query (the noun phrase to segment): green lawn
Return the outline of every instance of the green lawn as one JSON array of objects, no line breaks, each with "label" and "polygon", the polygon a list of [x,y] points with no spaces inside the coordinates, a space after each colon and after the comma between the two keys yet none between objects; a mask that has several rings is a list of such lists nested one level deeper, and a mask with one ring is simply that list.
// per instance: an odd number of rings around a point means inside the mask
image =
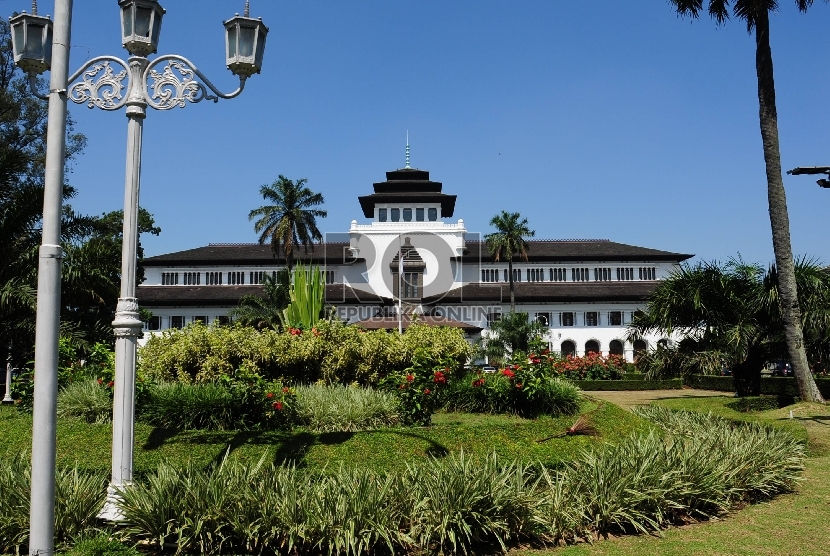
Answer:
[{"label": "green lawn", "polygon": [[[381,470],[404,468],[406,461],[431,455],[440,456],[459,451],[483,455],[495,452],[507,458],[553,464],[570,459],[582,448],[592,443],[617,440],[634,429],[649,426],[638,418],[611,404],[598,405],[588,402],[582,409],[590,415],[600,434],[600,438],[568,437],[542,442],[537,441],[564,430],[573,423],[575,417],[526,419],[516,417],[461,414],[436,414],[431,427],[385,429],[353,433],[311,433],[300,430],[289,432],[218,432],[165,430],[138,423],[136,429],[135,472],[140,474],[156,467],[161,460],[184,461],[190,459],[202,466],[221,459],[229,448],[237,457],[257,460],[267,451],[276,463],[291,461],[315,468],[341,464],[357,464]],[[111,426],[107,424],[89,424],[66,419],[58,424],[57,460],[60,466],[77,466],[87,469],[108,469],[110,464]],[[0,459],[30,448],[31,418],[8,406],[0,408]]]},{"label": "green lawn", "polygon": [[[628,536],[605,541],[547,550],[529,550],[515,551],[513,556],[635,556],[650,554],[672,556],[811,556],[830,555],[830,538],[827,534],[830,521],[830,408],[814,404],[800,403],[781,409],[756,413],[739,413],[727,406],[734,401],[732,397],[662,399],[654,403],[673,408],[707,412],[734,419],[758,421],[774,426],[787,428],[799,436],[808,439],[810,449],[802,484],[796,493],[780,496],[773,500],[744,508],[722,519],[666,530],[662,538],[651,536]],[[789,410],[793,410],[793,420],[789,419]]]}]

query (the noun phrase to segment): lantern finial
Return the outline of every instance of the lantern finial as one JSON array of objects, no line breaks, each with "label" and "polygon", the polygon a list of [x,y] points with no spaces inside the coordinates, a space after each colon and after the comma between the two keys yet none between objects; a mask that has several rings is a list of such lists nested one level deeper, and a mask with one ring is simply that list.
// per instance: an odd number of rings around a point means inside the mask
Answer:
[{"label": "lantern finial", "polygon": [[410,163],[410,148],[408,134],[408,129],[407,132],[407,136],[405,152],[405,166],[406,170],[411,168]]},{"label": "lantern finial", "polygon": [[250,17],[250,1],[248,0],[246,0],[245,4],[244,13],[244,17]]},{"label": "lantern finial", "polygon": [[37,2],[37,0],[32,0],[32,15],[38,15]]}]

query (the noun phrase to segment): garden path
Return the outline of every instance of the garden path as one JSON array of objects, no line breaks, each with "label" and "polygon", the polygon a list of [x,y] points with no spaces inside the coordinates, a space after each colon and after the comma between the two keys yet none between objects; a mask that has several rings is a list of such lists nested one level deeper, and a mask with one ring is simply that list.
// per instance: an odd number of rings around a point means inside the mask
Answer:
[{"label": "garden path", "polygon": [[656,400],[682,398],[698,398],[711,397],[730,396],[732,395],[728,392],[694,389],[683,389],[675,390],[657,390],[635,391],[596,391],[584,392],[587,396],[604,400],[615,404],[624,408],[630,408],[637,405],[648,405]]}]

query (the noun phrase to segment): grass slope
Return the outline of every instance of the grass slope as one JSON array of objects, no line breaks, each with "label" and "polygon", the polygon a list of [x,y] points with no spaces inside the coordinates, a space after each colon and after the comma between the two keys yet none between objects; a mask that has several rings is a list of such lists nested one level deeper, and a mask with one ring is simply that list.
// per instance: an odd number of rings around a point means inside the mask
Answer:
[{"label": "grass slope", "polygon": [[[154,468],[162,461],[183,462],[190,459],[198,465],[205,465],[222,458],[229,448],[239,458],[257,460],[266,450],[276,463],[294,461],[301,465],[317,468],[341,464],[356,464],[378,470],[402,469],[408,460],[434,455],[438,457],[462,450],[470,454],[487,455],[494,451],[507,458],[542,462],[552,465],[572,458],[584,447],[592,443],[617,440],[633,430],[650,426],[637,417],[611,404],[597,404],[589,402],[583,407],[600,433],[600,438],[571,437],[535,442],[568,428],[576,417],[527,419],[502,415],[436,414],[431,427],[386,429],[365,432],[315,433],[298,430],[290,432],[218,432],[166,430],[136,423],[135,471],[139,474]],[[58,422],[57,460],[59,466],[77,466],[87,469],[108,469],[110,464],[111,424],[91,424],[68,419]],[[6,458],[22,451],[30,451],[31,418],[10,407],[1,407],[0,412],[0,458]]]},{"label": "grass slope", "polygon": [[[715,414],[738,420],[756,421],[790,430],[802,438],[808,439],[810,448],[802,483],[797,493],[780,496],[769,502],[747,507],[723,519],[666,530],[662,538],[651,536],[630,536],[599,542],[593,545],[579,545],[549,550],[533,550],[513,551],[512,556],[637,556],[645,554],[656,554],[668,556],[815,556],[830,555],[830,545],[826,537],[827,524],[830,519],[830,412],[827,407],[814,404],[802,403],[775,410],[755,413],[740,413],[727,406],[735,400],[731,397],[666,399],[654,403],[675,409],[685,409]],[[793,410],[793,420],[789,419],[789,410]]]}]

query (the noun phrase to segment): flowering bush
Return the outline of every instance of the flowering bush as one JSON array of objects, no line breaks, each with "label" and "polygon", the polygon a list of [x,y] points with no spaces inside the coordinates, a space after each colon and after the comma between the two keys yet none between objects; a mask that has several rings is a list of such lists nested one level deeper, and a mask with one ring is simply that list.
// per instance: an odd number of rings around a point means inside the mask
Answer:
[{"label": "flowering bush", "polygon": [[606,356],[592,352],[583,357],[569,355],[564,359],[554,362],[553,368],[559,375],[572,380],[605,380],[622,378],[626,368],[626,362],[621,356],[613,354]]},{"label": "flowering bush", "polygon": [[579,409],[582,397],[577,388],[555,376],[541,364],[541,357],[539,362],[521,365],[509,365],[494,374],[487,375],[477,371],[457,381],[444,397],[444,404],[448,409],[464,411],[496,413],[512,413],[530,417],[542,414],[556,415],[563,414],[575,414]]},{"label": "flowering bush", "polygon": [[450,373],[452,361],[442,361],[432,356],[427,349],[416,349],[412,359],[412,365],[403,371],[391,374],[382,382],[382,386],[396,393],[399,399],[403,424],[414,425],[430,425],[431,417],[439,403],[439,396],[442,389],[447,386]]}]

